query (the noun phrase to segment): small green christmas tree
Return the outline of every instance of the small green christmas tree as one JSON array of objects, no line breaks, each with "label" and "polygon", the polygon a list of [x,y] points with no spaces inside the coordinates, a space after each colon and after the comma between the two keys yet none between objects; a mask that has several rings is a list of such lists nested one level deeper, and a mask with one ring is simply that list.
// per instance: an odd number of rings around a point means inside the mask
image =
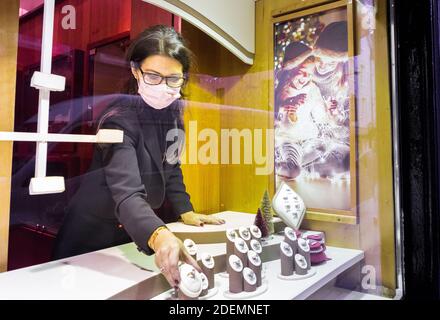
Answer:
[{"label": "small green christmas tree", "polygon": [[255,218],[254,225],[255,225],[261,230],[262,238],[265,238],[269,236],[269,229],[266,220],[264,219],[260,209],[259,207]]},{"label": "small green christmas tree", "polygon": [[266,222],[268,229],[269,235],[274,233],[274,225],[272,220],[273,218],[271,201],[268,194],[267,190],[266,190],[262,199],[260,207],[262,214],[263,218]]}]

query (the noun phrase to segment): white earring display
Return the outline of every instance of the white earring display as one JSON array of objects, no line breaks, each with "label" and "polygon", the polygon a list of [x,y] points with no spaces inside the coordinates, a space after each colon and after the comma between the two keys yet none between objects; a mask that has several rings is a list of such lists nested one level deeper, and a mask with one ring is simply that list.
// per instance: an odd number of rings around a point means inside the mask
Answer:
[{"label": "white earring display", "polygon": [[290,245],[284,241],[280,243],[280,253],[281,271],[281,275],[286,277],[289,276],[293,275],[294,271],[293,251]]},{"label": "white earring display", "polygon": [[257,287],[260,287],[262,284],[262,262],[260,257],[255,251],[249,250],[248,253],[248,267],[255,273],[257,281]]},{"label": "white earring display", "polygon": [[244,266],[247,266],[247,253],[249,249],[245,241],[246,240],[240,239],[242,238],[237,238],[235,242],[235,249],[234,254],[240,258],[243,263]]},{"label": "white earring display", "polygon": [[[277,277],[283,280],[299,280],[303,279],[308,278],[316,274],[316,270],[310,266],[310,250],[306,240],[299,238],[298,241],[298,253],[293,255],[293,251],[290,245],[286,242],[281,242],[280,246],[280,250],[281,272]],[[305,257],[302,253],[306,254]],[[307,255],[308,256],[309,262],[307,259]]]},{"label": "white earring display", "polygon": [[297,253],[298,253],[304,257],[306,259],[308,267],[308,270],[310,270],[311,266],[311,261],[310,248],[308,243],[307,240],[300,238],[298,240],[298,249]]},{"label": "white earring display", "polygon": [[230,255],[228,263],[230,267],[229,280],[229,291],[232,293],[239,293],[243,291],[243,278],[242,271],[244,267],[242,260],[237,256],[235,255]]},{"label": "white earring display", "polygon": [[259,227],[255,225],[254,225],[250,227],[250,231],[252,239],[254,240],[261,241],[262,235],[261,231]]},{"label": "white earring display", "polygon": [[261,255],[262,253],[262,246],[260,242],[258,240],[252,239],[250,243],[250,250],[252,250],[258,254]]},{"label": "white earring display", "polygon": [[188,300],[194,299],[198,298],[202,290],[202,281],[201,274],[192,266],[188,264],[180,264],[179,269],[181,280],[179,286],[179,294],[178,292],[179,299]]},{"label": "white earring display", "polygon": [[185,248],[191,256],[195,259],[196,259],[197,253],[197,246],[194,242],[194,241],[190,239],[185,239],[183,243]]},{"label": "white earring display", "polygon": [[230,264],[230,269],[232,270],[229,277],[229,289],[223,293],[226,298],[237,300],[238,299],[248,299],[252,297],[260,295],[267,291],[268,287],[267,281],[263,281],[261,286],[257,287],[256,283],[257,279],[255,274],[250,268],[244,267],[240,259],[235,255],[231,255],[228,260],[228,264]]},{"label": "white earring display", "polygon": [[252,292],[256,291],[257,287],[257,279],[256,275],[253,270],[247,267],[246,266],[243,270],[244,286],[244,291],[247,292]]},{"label": "white earring display", "polygon": [[272,202],[273,209],[286,225],[294,229],[295,231],[299,229],[305,214],[306,210],[304,202],[298,194],[294,192],[292,188],[288,186],[285,182],[282,182],[275,195]]},{"label": "white earring display", "polygon": [[241,238],[245,241],[248,246],[250,245],[251,238],[251,234],[249,230],[249,228],[245,227],[240,227],[238,232]]},{"label": "white earring display", "polygon": [[298,242],[297,236],[295,232],[292,228],[288,227],[287,226],[284,230],[284,236],[285,234],[284,241],[287,242],[292,248],[294,256],[297,252],[297,246],[298,248],[297,240]]},{"label": "white earring display", "polygon": [[209,288],[207,289],[212,289],[214,286],[214,271],[215,263],[214,259],[210,254],[204,253],[201,256],[201,268],[204,274],[207,278],[209,282]]},{"label": "white earring display", "polygon": [[308,264],[306,260],[303,255],[297,254],[295,256],[295,272],[299,275],[306,275],[309,268]]}]

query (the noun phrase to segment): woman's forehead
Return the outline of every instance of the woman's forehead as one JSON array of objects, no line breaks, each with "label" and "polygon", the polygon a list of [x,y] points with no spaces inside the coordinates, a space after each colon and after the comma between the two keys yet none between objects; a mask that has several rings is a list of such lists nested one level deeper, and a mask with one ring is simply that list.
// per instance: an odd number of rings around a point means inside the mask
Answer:
[{"label": "woman's forehead", "polygon": [[141,67],[144,71],[147,70],[152,70],[158,72],[163,75],[167,76],[168,75],[182,75],[183,71],[183,67],[181,63],[177,60],[170,57],[158,55],[155,55],[148,57],[142,61]]}]

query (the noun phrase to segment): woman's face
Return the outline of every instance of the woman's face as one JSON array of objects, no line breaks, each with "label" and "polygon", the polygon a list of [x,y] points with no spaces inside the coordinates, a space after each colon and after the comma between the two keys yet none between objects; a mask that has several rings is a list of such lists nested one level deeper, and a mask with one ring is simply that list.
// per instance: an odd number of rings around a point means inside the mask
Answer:
[{"label": "woman's face", "polygon": [[330,57],[322,56],[320,57],[316,57],[315,61],[316,65],[316,69],[319,74],[324,75],[330,72],[332,72],[337,68],[338,64],[338,62]]},{"label": "woman's face", "polygon": [[[144,73],[146,72],[168,77],[172,76],[179,77],[183,77],[183,67],[181,63],[177,60],[169,57],[158,55],[154,55],[149,57],[148,57],[142,61],[140,67]],[[133,75],[136,79],[140,79],[142,77],[142,73],[136,68],[132,68]]]}]

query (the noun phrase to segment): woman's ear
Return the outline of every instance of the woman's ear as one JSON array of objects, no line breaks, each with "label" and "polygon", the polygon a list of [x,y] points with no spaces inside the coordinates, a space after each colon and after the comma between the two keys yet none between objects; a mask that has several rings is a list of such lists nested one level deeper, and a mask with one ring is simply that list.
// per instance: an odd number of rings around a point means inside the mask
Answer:
[{"label": "woman's ear", "polygon": [[137,70],[138,69],[132,68],[131,67],[132,74],[137,81],[139,77]]},{"label": "woman's ear", "polygon": [[136,64],[134,62],[130,62],[131,70],[132,74],[137,81],[139,76],[138,73],[138,69],[136,68]]}]

